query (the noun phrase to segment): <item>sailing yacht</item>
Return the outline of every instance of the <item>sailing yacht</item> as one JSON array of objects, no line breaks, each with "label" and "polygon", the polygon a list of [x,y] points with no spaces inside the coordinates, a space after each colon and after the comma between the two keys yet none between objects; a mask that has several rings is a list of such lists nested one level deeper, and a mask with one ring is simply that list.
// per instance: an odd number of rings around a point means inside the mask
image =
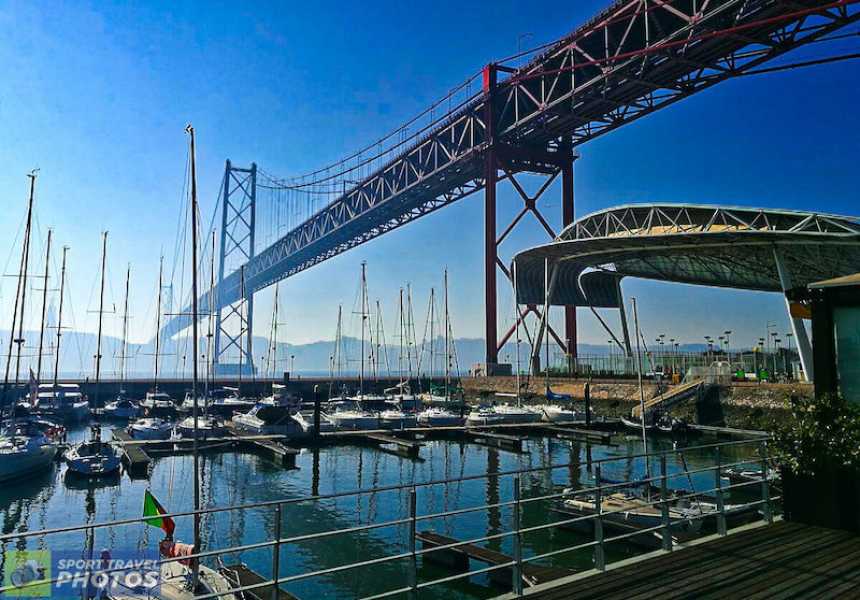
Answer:
[{"label": "sailing yacht", "polygon": [[140,414],[141,410],[139,405],[128,397],[125,390],[121,390],[114,401],[106,403],[103,409],[103,414],[105,418],[111,419],[126,420],[134,418]]},{"label": "sailing yacht", "polygon": [[58,448],[56,441],[50,437],[37,425],[36,420],[24,418],[12,422],[0,437],[0,481],[17,480],[23,477],[49,468],[55,458]]},{"label": "sailing yacht", "polygon": [[332,412],[324,413],[324,418],[332,424],[336,429],[357,430],[377,429],[379,426],[379,419],[377,414],[362,409],[358,401],[353,408],[339,408]]},{"label": "sailing yacht", "polygon": [[97,477],[110,475],[115,473],[120,469],[121,459],[115,448],[109,443],[100,440],[101,429],[97,423],[91,426],[91,435],[89,439],[74,446],[66,452],[64,458],[67,464],[69,472],[88,477]]},{"label": "sailing yacht", "polygon": [[[66,452],[65,457],[69,472],[89,477],[97,477],[113,474],[119,469],[121,462],[120,456],[112,445],[101,441],[101,430],[98,413],[96,413],[96,420],[90,429],[90,438],[72,447]],[[98,392],[100,378],[102,327],[104,311],[104,295],[107,248],[107,232],[103,233],[101,268],[99,314],[95,363],[95,388]],[[96,395],[96,407],[99,400]]]},{"label": "sailing yacht", "polygon": [[127,427],[127,431],[132,438],[138,440],[165,440],[171,437],[173,430],[173,425],[170,421],[157,417],[144,417],[136,420]]},{"label": "sailing yacht", "polygon": [[129,398],[123,387],[126,378],[128,322],[129,321],[128,310],[130,283],[130,265],[127,270],[125,293],[124,309],[122,321],[122,337],[119,370],[120,384],[121,388],[118,395],[112,402],[106,403],[103,410],[103,414],[106,418],[123,419],[129,419],[137,417],[140,411],[138,404]]}]

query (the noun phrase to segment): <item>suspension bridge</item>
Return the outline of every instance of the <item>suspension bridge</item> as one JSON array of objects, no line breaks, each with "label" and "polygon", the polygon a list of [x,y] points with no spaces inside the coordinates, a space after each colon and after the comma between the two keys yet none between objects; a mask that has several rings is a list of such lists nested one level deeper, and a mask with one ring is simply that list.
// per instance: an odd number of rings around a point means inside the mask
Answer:
[{"label": "suspension bridge", "polygon": [[[218,365],[228,351],[241,352],[246,365],[253,363],[247,331],[252,331],[254,293],[479,191],[484,191],[485,301],[486,362],[490,373],[514,327],[499,336],[497,317],[497,273],[511,279],[508,266],[498,255],[499,244],[531,213],[551,239],[557,235],[539,209],[538,200],[560,176],[563,226],[574,221],[573,175],[576,147],[728,79],[784,68],[763,65],[799,47],[839,36],[836,32],[860,19],[859,0],[619,0],[562,39],[485,66],[413,119],[364,148],[317,171],[282,180],[253,166],[237,167],[227,160],[220,199],[221,231],[216,285],[199,300],[216,311],[214,358]],[[301,211],[290,214],[286,231],[270,231],[268,243],[260,245],[258,204],[261,193],[288,194],[304,203]],[[501,229],[497,220],[497,187],[507,181],[524,203],[515,218]],[[547,330],[564,352],[576,355],[576,307],[566,305],[564,331]],[[187,309],[167,323],[162,334],[174,335],[190,324]],[[543,178],[536,194],[528,194],[520,181],[525,174]],[[518,308],[520,321],[533,313],[541,317],[542,306],[532,304]],[[833,59],[820,59],[793,66],[809,66]]]}]

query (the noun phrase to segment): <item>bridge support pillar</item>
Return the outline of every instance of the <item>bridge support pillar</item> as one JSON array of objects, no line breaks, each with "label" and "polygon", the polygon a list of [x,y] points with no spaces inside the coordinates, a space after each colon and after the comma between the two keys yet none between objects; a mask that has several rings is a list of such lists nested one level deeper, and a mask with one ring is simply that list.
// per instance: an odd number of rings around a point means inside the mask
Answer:
[{"label": "bridge support pillar", "polygon": [[[562,223],[564,229],[574,222],[574,163],[576,156],[569,162],[565,162],[562,167]],[[565,306],[565,340],[567,347],[567,352],[570,359],[571,363],[575,363],[577,356],[577,318],[575,306]]]},{"label": "bridge support pillar", "polygon": [[[236,167],[228,159],[226,163],[222,196],[221,234],[218,273],[218,289],[223,289],[226,270],[248,262],[255,256],[256,200],[257,166],[253,163],[249,169]],[[216,302],[213,354],[214,374],[235,375],[232,365],[228,367],[224,361],[225,354],[233,348],[239,355],[239,377],[244,372],[254,373],[253,353],[251,349],[253,317],[253,290],[245,290],[243,275],[241,298],[234,304],[223,307],[220,301]],[[234,255],[238,256],[234,261],[230,260]]]},{"label": "bridge support pillar", "polygon": [[498,246],[496,228],[496,190],[498,179],[498,162],[495,145],[495,128],[493,104],[493,98],[497,82],[497,71],[495,65],[488,65],[484,71],[484,91],[488,99],[485,110],[485,122],[488,146],[486,151],[484,168],[485,172],[485,331],[487,375],[493,375],[493,365],[498,364],[497,294],[496,266],[498,261]]}]

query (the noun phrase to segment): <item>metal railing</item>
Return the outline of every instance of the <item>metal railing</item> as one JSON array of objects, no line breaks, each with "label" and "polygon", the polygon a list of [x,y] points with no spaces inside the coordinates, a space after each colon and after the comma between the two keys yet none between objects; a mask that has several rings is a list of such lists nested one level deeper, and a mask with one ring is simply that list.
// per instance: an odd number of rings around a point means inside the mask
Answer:
[{"label": "metal railing", "polygon": [[[761,499],[743,504],[747,510],[760,507],[761,521],[773,523],[774,504],[780,497],[771,495],[769,474],[773,471],[773,456],[769,455],[768,438],[724,442],[591,460],[595,483],[589,487],[563,490],[522,498],[521,478],[525,475],[582,467],[579,462],[501,471],[450,479],[435,480],[333,493],[166,514],[162,518],[175,518],[263,509],[271,511],[273,526],[272,539],[163,559],[163,563],[194,560],[217,559],[224,555],[271,548],[271,577],[258,583],[232,587],[233,594],[257,591],[258,595],[271,594],[272,600],[278,600],[278,586],[398,561],[407,563],[404,585],[369,596],[365,600],[405,595],[415,598],[420,590],[506,569],[511,570],[511,589],[516,596],[523,595],[524,569],[532,563],[591,548],[594,568],[599,571],[607,569],[606,548],[609,544],[628,541],[636,536],[659,535],[662,550],[671,552],[676,544],[674,532],[677,526],[690,525],[696,520],[715,519],[717,535],[726,536],[728,531],[725,492],[758,486]],[[283,537],[282,524],[286,508],[296,504],[354,497],[404,490],[408,493],[408,515],[400,518],[312,533]],[[281,572],[282,548],[288,545],[399,526],[408,526],[407,549],[399,553],[283,576]],[[419,489],[503,477],[512,477],[511,500],[418,515],[417,493]],[[513,549],[508,561],[425,581],[419,581],[419,559],[437,552],[448,551],[481,543],[510,539]],[[511,509],[510,529],[487,535],[419,548],[418,524],[495,509]],[[630,509],[604,510],[603,499],[620,490],[643,485],[649,488],[648,497],[637,502],[639,508],[658,507],[661,521],[655,525],[607,537],[605,529],[613,524],[612,517]],[[591,522],[593,537],[587,541],[529,556],[524,555],[524,538],[527,534]],[[595,508],[593,512],[524,528],[521,518],[524,507],[534,503],[559,502],[586,495]],[[0,535],[0,544],[77,532],[93,535],[99,529],[141,524],[152,517],[139,517],[105,522]],[[647,465],[645,478],[620,482],[603,482],[603,466],[609,463],[644,459]],[[724,469],[755,464],[762,474],[737,483],[723,484]],[[687,469],[684,453],[712,451],[715,464],[694,469]],[[725,464],[721,459],[724,449],[742,446],[756,448],[756,456]],[[713,472],[713,487],[696,491],[691,475]],[[23,588],[58,583],[57,577],[18,586],[0,586],[0,593],[21,592]],[[699,507],[698,514],[687,510],[682,517],[672,517],[671,505],[685,500]],[[675,473],[667,473],[667,457],[679,454],[685,469]],[[687,478],[692,490],[669,489],[669,480]],[[702,510],[702,499],[712,493],[716,510]],[[123,570],[118,568],[90,571],[91,577]],[[194,596],[194,600],[207,600],[224,594],[211,593]],[[659,474],[650,474],[651,462],[659,461]],[[652,488],[660,490],[653,499]]]}]

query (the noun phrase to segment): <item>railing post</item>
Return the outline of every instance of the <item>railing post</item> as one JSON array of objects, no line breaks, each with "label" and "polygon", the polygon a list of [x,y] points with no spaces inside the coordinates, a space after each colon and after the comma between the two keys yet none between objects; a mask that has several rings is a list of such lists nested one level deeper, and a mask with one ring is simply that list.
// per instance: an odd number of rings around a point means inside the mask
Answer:
[{"label": "railing post", "polygon": [[773,523],[772,507],[771,507],[769,483],[768,472],[767,447],[767,442],[762,440],[759,450],[761,461],[761,468],[762,472],[761,487],[763,514],[765,521],[770,524]]},{"label": "railing post", "polygon": [[272,570],[273,574],[273,581],[271,593],[271,600],[279,600],[279,588],[278,583],[279,575],[280,553],[280,541],[282,536],[281,532],[282,520],[282,508],[280,503],[275,505],[274,513],[275,519],[274,534],[275,544],[273,547]]},{"label": "railing post", "polygon": [[594,552],[594,556],[595,568],[600,571],[605,571],[604,537],[602,517],[602,487],[601,466],[599,464],[595,466],[595,476],[597,484],[595,495],[595,506],[596,514],[594,520],[594,532],[596,544]]},{"label": "railing post", "polygon": [[518,597],[522,596],[523,592],[522,567],[522,555],[520,527],[520,478],[516,475],[513,479],[513,501],[514,499],[513,512],[514,548],[513,553],[514,563],[512,581],[514,594]]},{"label": "railing post", "polygon": [[417,565],[416,542],[416,527],[417,529],[416,508],[417,504],[416,499],[416,488],[413,486],[409,491],[409,505],[410,531],[409,535],[410,551],[409,583],[410,591],[410,597],[414,599],[418,597],[417,580]]},{"label": "railing post", "polygon": [[[660,460],[661,479],[660,477],[661,501],[662,541],[662,546],[663,550],[671,552],[673,548],[670,517],[668,501],[667,476],[667,470],[666,455],[661,453]],[[648,486],[652,485],[649,481]]]},{"label": "railing post", "polygon": [[715,462],[716,464],[714,472],[715,480],[715,490],[717,510],[717,531],[719,535],[723,536],[727,535],[726,519],[723,493],[721,483],[721,447],[717,446],[715,449]]}]

